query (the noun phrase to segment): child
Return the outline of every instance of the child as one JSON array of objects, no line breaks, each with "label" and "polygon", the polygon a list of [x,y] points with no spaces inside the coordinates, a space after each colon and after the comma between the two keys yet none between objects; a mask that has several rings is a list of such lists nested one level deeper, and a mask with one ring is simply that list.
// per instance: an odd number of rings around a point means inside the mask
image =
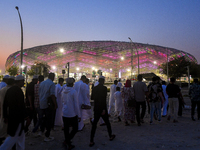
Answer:
[{"label": "child", "polygon": [[122,121],[121,120],[120,115],[121,117],[123,107],[122,98],[120,90],[120,87],[116,87],[116,92],[114,93],[115,105],[115,112],[118,117],[118,122]]}]

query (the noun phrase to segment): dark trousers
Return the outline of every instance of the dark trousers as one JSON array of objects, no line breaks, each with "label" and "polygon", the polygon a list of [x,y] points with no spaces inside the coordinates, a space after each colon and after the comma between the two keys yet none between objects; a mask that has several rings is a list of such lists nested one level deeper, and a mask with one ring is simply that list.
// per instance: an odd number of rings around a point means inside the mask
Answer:
[{"label": "dark trousers", "polygon": [[[26,108],[28,109],[26,110],[30,120],[30,123],[33,119],[34,127],[35,127],[37,123],[37,113],[35,108],[34,108],[31,110],[30,108]],[[30,125],[31,124],[27,124],[26,122],[25,129],[25,133],[28,131],[30,130],[28,129]]]},{"label": "dark trousers", "polygon": [[199,120],[200,118],[200,101],[191,101],[191,117],[194,117],[195,111],[196,105],[197,107],[197,116]]},{"label": "dark trousers", "polygon": [[92,128],[91,132],[90,141],[93,142],[94,136],[96,131],[98,120],[99,122],[99,120],[101,116],[104,121],[107,127],[107,130],[110,138],[112,135],[112,131],[111,126],[109,121],[108,112],[106,111],[107,112],[103,115],[100,114],[103,112],[94,111],[94,119],[92,123]]},{"label": "dark trousers", "polygon": [[44,132],[45,128],[46,128],[45,136],[48,137],[50,136],[50,134],[52,123],[52,119],[53,111],[55,111],[48,108],[44,109],[40,109],[39,118],[39,120],[41,127],[40,127],[42,132]]},{"label": "dark trousers", "polygon": [[[146,107],[146,102],[145,101],[143,102],[136,102],[136,115],[137,123],[140,124],[140,119],[143,119],[145,115]],[[142,111],[140,115],[140,107],[142,107]]]},{"label": "dark trousers", "polygon": [[51,128],[54,129],[55,119],[56,114],[56,110],[57,109],[53,110],[52,119],[52,124]]},{"label": "dark trousers", "polygon": [[[38,130],[39,126],[41,130],[42,124],[43,122],[44,124],[44,121],[42,111],[41,112],[39,107],[37,108],[35,108],[36,113],[38,116],[38,120],[35,126],[34,125],[34,129],[31,131],[34,133]],[[44,126],[44,125],[43,124],[43,126]]]},{"label": "dark trousers", "polygon": [[[71,118],[63,117],[64,129],[65,142],[69,145],[71,145],[70,140],[74,137],[78,130],[78,116],[76,116]],[[69,128],[71,125],[72,129],[70,133],[69,132]]]}]

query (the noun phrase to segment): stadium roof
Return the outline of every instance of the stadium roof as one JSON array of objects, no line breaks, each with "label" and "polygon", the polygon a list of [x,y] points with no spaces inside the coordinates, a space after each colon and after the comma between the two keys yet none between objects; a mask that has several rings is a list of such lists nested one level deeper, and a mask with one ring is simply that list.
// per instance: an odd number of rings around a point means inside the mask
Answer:
[{"label": "stadium roof", "polygon": [[[50,66],[56,66],[59,73],[65,67],[67,62],[70,62],[70,72],[77,72],[75,68],[79,68],[79,72],[90,72],[93,67],[101,70],[104,72],[111,72],[111,67],[113,73],[120,71],[123,72],[127,72],[127,69],[131,70],[131,57],[133,53],[133,72],[137,72],[138,61],[137,52],[138,51],[139,55],[139,59],[140,73],[154,72],[160,64],[167,62],[167,54],[169,59],[173,59],[174,57],[178,57],[185,56],[189,60],[197,63],[195,57],[190,54],[180,50],[154,45],[145,44],[139,43],[135,43],[115,41],[78,41],[76,42],[70,42],[56,43],[47,45],[37,46],[32,48],[24,49],[23,64],[28,66],[32,65],[36,62],[42,62],[46,63]],[[8,56],[6,63],[6,68],[7,68],[13,65],[20,65],[20,50]],[[65,50],[62,52],[59,50],[61,49]],[[121,57],[125,58],[122,61]]]}]

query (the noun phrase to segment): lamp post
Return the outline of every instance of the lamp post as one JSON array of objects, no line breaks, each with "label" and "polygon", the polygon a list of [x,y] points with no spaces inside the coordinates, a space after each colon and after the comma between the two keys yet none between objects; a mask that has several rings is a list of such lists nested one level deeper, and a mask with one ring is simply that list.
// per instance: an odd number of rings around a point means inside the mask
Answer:
[{"label": "lamp post", "polygon": [[187,66],[188,74],[188,90],[190,87],[190,71],[189,66]]},{"label": "lamp post", "polygon": [[[132,50],[131,53],[131,75],[132,77],[133,64],[132,66],[133,60],[133,48],[130,50]],[[139,56],[137,48],[136,49],[136,50],[138,58],[138,76],[140,74],[139,61]],[[129,36],[128,38],[133,45],[133,42],[131,38]]]},{"label": "lamp post", "polygon": [[111,80],[111,76],[112,68],[110,68],[110,82]]},{"label": "lamp post", "polygon": [[[20,65],[21,67],[23,64],[23,28],[21,16],[19,10],[18,6],[15,7],[18,12],[21,26],[21,61]],[[22,76],[22,68],[20,67],[20,73]]]},{"label": "lamp post", "polygon": [[166,47],[167,53],[167,84],[169,82],[169,78],[168,69],[168,49]]}]

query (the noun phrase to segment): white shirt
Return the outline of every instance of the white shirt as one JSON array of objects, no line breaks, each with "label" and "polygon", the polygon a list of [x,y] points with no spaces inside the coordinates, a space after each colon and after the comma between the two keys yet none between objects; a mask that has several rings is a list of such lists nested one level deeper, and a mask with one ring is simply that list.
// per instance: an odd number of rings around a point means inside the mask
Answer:
[{"label": "white shirt", "polygon": [[97,80],[94,85],[94,87],[98,85],[99,83]]},{"label": "white shirt", "polygon": [[114,103],[115,99],[114,101],[114,94],[116,91],[116,87],[117,87],[114,83],[112,86],[111,84],[110,91],[110,102]]},{"label": "white shirt", "polygon": [[88,88],[86,84],[81,80],[77,82],[76,82],[74,86],[74,88],[77,92],[78,96],[79,106],[81,107],[82,104],[85,104],[85,102],[87,99],[87,89],[88,91],[87,87]]},{"label": "white shirt", "polygon": [[114,94],[115,104],[115,111],[121,111],[123,109],[123,105],[121,93],[120,91],[116,91]]},{"label": "white shirt", "polygon": [[117,87],[121,87],[120,88],[121,91],[122,83],[121,82],[118,82]]},{"label": "white shirt", "polygon": [[60,100],[61,96],[62,88],[60,84],[58,83],[55,87],[55,95],[57,99],[59,98]]},{"label": "white shirt", "polygon": [[76,116],[81,117],[80,112],[79,104],[76,90],[73,89],[73,87],[65,87],[62,92],[61,97],[61,98],[63,102],[63,117],[67,117],[69,118],[74,117]]}]

